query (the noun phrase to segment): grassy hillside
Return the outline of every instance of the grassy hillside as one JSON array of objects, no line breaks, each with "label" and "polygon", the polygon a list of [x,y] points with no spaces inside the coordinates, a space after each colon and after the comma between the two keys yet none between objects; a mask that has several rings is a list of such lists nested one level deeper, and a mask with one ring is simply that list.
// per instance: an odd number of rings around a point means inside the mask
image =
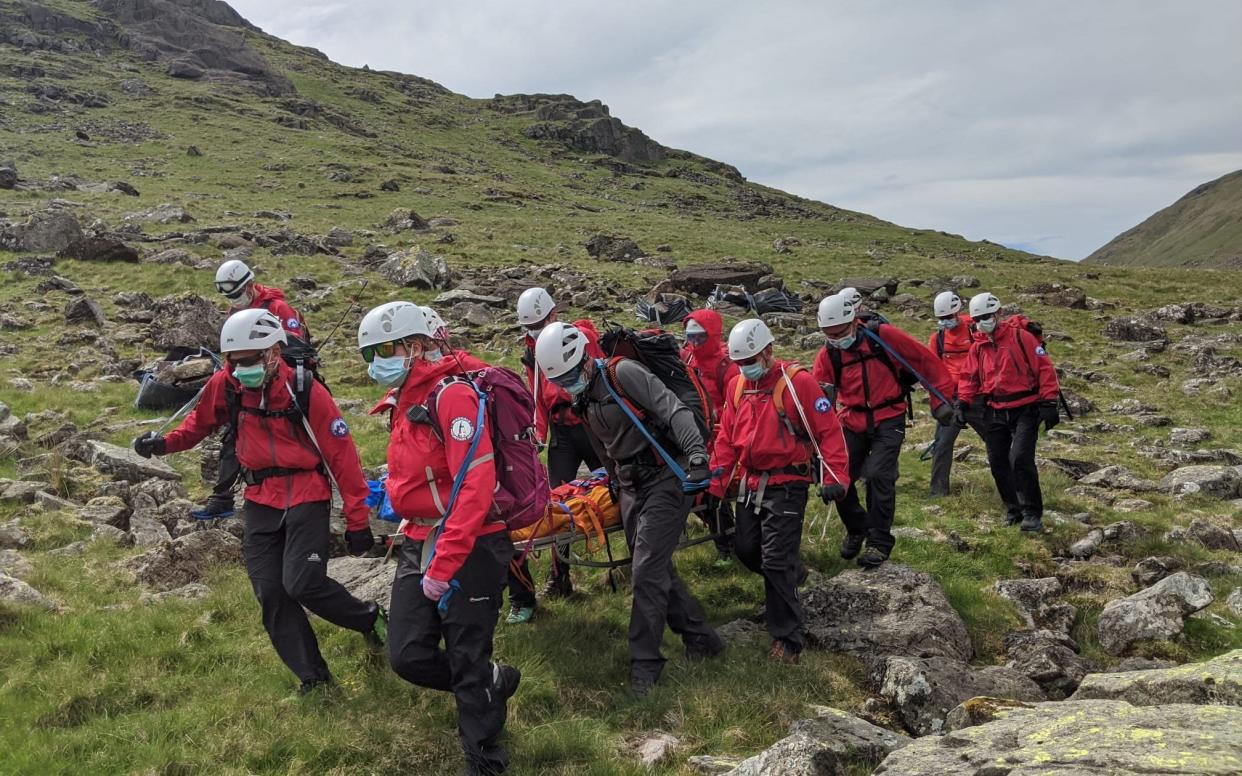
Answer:
[{"label": "grassy hillside", "polygon": [[[913,306],[881,308],[897,325],[926,338],[933,293],[965,275],[1012,303],[1044,324],[1066,387],[1099,408],[1041,440],[1041,456],[1127,466],[1138,476],[1157,479],[1171,467],[1148,453],[1168,448],[1169,425],[1210,428],[1210,448],[1242,450],[1236,395],[1242,381],[1228,360],[1242,358],[1242,326],[1235,315],[1206,326],[1166,323],[1172,346],[1143,360],[1102,333],[1108,320],[1187,300],[1234,309],[1242,302],[1242,276],[1233,273],[1075,265],[933,231],[913,230],[741,181],[727,165],[665,149],[636,162],[527,136],[530,127],[547,121],[523,99],[469,100],[419,78],[340,67],[313,52],[244,28],[232,28],[278,77],[171,77],[165,60],[150,61],[102,34],[100,7],[75,0],[30,4],[0,0],[0,163],[15,162],[22,184],[0,192],[0,211],[16,222],[63,199],[83,224],[118,231],[145,256],[139,264],[55,260],[54,270],[98,302],[107,322],[97,329],[64,323],[69,293],[22,267],[30,251],[0,253],[0,400],[28,422],[32,440],[64,426],[123,445],[161,417],[132,409],[136,383],[110,369],[115,362],[158,355],[144,326],[124,320],[133,303],[117,294],[194,292],[215,300],[211,270],[144,260],[173,247],[215,264],[231,239],[289,231],[308,237],[340,229],[353,237],[336,255],[254,248],[249,258],[264,282],[287,288],[321,337],[345,314],[355,294],[360,309],[397,297],[427,303],[437,292],[393,287],[362,259],[371,245],[429,249],[457,270],[500,280],[512,267],[534,272],[559,289],[563,273],[581,273],[592,283],[573,312],[631,322],[632,299],[668,275],[660,265],[596,261],[583,246],[594,233],[625,234],[649,253],[683,266],[727,256],[769,262],[791,290],[816,295],[845,276],[896,277]],[[451,698],[410,690],[352,634],[317,622],[320,643],[342,687],[325,703],[287,703],[294,682],[267,642],[242,568],[214,570],[206,600],[149,605],[117,563],[139,551],[96,541],[76,557],[54,551],[91,533],[75,512],[0,500],[0,522],[12,520],[30,534],[28,582],[60,605],[60,612],[0,606],[0,773],[277,774],[449,774],[458,764]],[[642,702],[624,695],[626,595],[612,593],[600,573],[581,572],[577,598],[545,606],[532,626],[498,628],[497,652],[525,672],[508,724],[517,774],[635,774],[648,772],[627,754],[626,740],[650,730],[664,729],[682,740],[677,756],[653,772],[686,774],[690,754],[751,754],[779,738],[810,702],[858,711],[872,694],[865,664],[840,655],[810,652],[796,669],[771,666],[759,648],[734,647],[725,660],[701,665],[672,660],[663,686]],[[991,591],[994,579],[1056,574],[1079,612],[1073,633],[1085,656],[1102,668],[1118,662],[1099,648],[1094,622],[1105,602],[1133,591],[1128,568],[1149,555],[1171,555],[1190,569],[1213,560],[1214,619],[1192,619],[1182,640],[1143,644],[1138,652],[1185,662],[1242,646],[1242,621],[1223,602],[1242,581],[1235,554],[1161,537],[1197,516],[1238,524],[1236,503],[1144,493],[1150,507],[1122,515],[1090,494],[1066,492],[1075,481],[1051,464],[1043,466],[1049,533],[1036,538],[1004,530],[979,440],[966,431],[952,498],[927,498],[928,465],[917,458],[933,431],[922,408],[900,466],[898,524],[905,529],[893,559],[933,573],[967,623],[980,664],[1004,663],[1003,636],[1021,625],[1015,608]],[[360,313],[353,313],[324,353],[327,378],[346,410],[367,466],[383,462],[387,434],[361,410],[378,395],[350,345]],[[678,555],[679,567],[717,625],[752,614],[763,598],[760,581],[740,568],[714,569],[712,552],[702,547]],[[39,479],[79,504],[100,492],[101,475],[31,441],[0,448],[0,477]],[[809,566],[828,576],[847,568],[836,556],[841,526],[815,502],[803,550]],[[1124,518],[1144,529],[1091,564],[1064,563],[1067,548],[1090,530]],[[467,329],[471,347],[487,358],[514,364],[517,336],[504,320]],[[185,208],[195,223],[140,223],[142,233],[121,231],[126,215],[167,203]],[[379,227],[396,207],[447,220],[431,230],[393,234]],[[193,498],[206,494],[193,453],[171,457]],[[778,331],[783,356],[813,357],[805,329]],[[1054,299],[1057,287],[1080,288],[1096,302],[1070,310]],[[133,185],[139,196],[90,190],[118,180]],[[1148,422],[1124,401],[1149,405],[1168,425]],[[1217,384],[1189,393],[1182,384],[1210,372]],[[1210,353],[1179,346],[1211,337]],[[773,241],[789,237],[790,253],[775,253]]]},{"label": "grassy hillside", "polygon": [[1197,187],[1168,207],[1157,212],[1141,223],[1118,236],[1086,258],[1085,262],[1129,266],[1161,266],[1236,269],[1242,268],[1242,171],[1236,171]]}]

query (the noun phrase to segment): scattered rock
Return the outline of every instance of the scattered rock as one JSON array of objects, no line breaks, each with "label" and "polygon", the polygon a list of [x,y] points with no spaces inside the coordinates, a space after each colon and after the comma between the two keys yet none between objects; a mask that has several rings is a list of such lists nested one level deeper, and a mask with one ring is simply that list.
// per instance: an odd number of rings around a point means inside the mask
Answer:
[{"label": "scattered rock", "polygon": [[197,220],[182,207],[169,203],[164,203],[146,210],[129,213],[123,216],[122,220],[128,224],[155,223],[164,225],[178,223],[191,223]]},{"label": "scattered rock", "polygon": [[892,752],[911,743],[908,737],[879,727],[842,711],[827,707],[815,707],[815,717],[792,723],[789,737],[783,739],[764,752],[741,762],[729,776],[846,776],[858,763],[876,765]]},{"label": "scattered rock", "polygon": [[130,543],[137,547],[149,547],[158,546],[170,541],[172,537],[166,526],[149,512],[141,511],[131,515],[128,522],[129,526],[128,535]]},{"label": "scattered rock", "polygon": [[14,519],[6,523],[0,523],[0,549],[6,549],[19,550],[25,548],[29,543],[29,536],[26,530],[20,526],[17,520]]},{"label": "scattered rock", "polygon": [[106,321],[101,307],[96,301],[85,296],[77,296],[69,300],[66,305],[64,311],[65,322],[71,324],[78,324],[92,326],[96,328],[102,327]]},{"label": "scattered rock", "polygon": [[428,289],[440,289],[449,287],[452,283],[452,274],[445,259],[419,248],[415,248],[410,251],[400,251],[394,252],[376,268],[381,275],[398,286]]},{"label": "scattered rock", "polygon": [[1126,490],[1137,492],[1153,492],[1160,489],[1159,483],[1134,476],[1125,466],[1113,465],[1098,469],[1079,478],[1079,484],[1096,487]]},{"label": "scattered rock", "polygon": [[1008,634],[1003,642],[1009,658],[1008,667],[1034,681],[1052,699],[1057,700],[1065,698],[1075,690],[1088,671],[1086,663],[1078,654],[1077,644],[1065,633],[1046,630],[1025,630]]},{"label": "scattered rock", "polygon": [[433,299],[432,304],[438,306],[452,306],[463,302],[483,305],[493,307],[505,307],[508,303],[503,297],[486,295],[463,289],[456,289],[441,293]]},{"label": "scattered rock", "polygon": [[1029,628],[1046,628],[1057,632],[1068,633],[1073,624],[1078,610],[1070,604],[1054,600],[1063,593],[1061,581],[1054,577],[1037,579],[998,580],[993,587],[999,595],[1014,602]]},{"label": "scattered rock", "polygon": [[163,461],[157,458],[144,459],[131,449],[122,447],[98,440],[87,440],[78,453],[80,459],[107,475],[133,483],[152,478],[179,480],[181,476]]},{"label": "scattered rock", "polygon": [[591,257],[605,261],[624,262],[632,262],[636,259],[647,254],[630,238],[621,236],[604,234],[597,234],[588,239],[585,245],[587,252]]},{"label": "scattered rock", "polygon": [[32,564],[21,554],[11,549],[2,549],[0,553],[0,572],[19,579],[23,579],[33,573],[34,569]]},{"label": "scattered rock", "polygon": [[0,166],[0,189],[5,190],[13,190],[17,185],[19,178],[17,171],[14,165],[7,163]]},{"label": "scattered rock", "polygon": [[1115,341],[1134,342],[1150,342],[1155,341],[1167,343],[1168,339],[1167,334],[1164,328],[1146,319],[1134,317],[1115,318],[1107,323],[1102,330],[1104,336]]},{"label": "scattered rock", "polygon": [[886,655],[901,655],[915,657],[944,657],[965,661],[973,657],[973,648],[964,622],[949,603],[939,585],[931,575],[897,563],[888,563],[873,571],[849,570],[819,584],[808,586],[803,595],[808,640],[812,646],[834,652],[844,652],[868,659]]},{"label": "scattered rock", "polygon": [[56,605],[37,590],[23,581],[0,571],[0,601],[11,604],[30,606],[34,606],[50,610],[56,610]]},{"label": "scattered rock", "polygon": [[1098,529],[1092,529],[1084,538],[1077,541],[1069,548],[1068,552],[1071,557],[1082,559],[1086,559],[1092,557],[1099,549],[1104,540],[1104,534],[1102,530]]},{"label": "scattered rock", "polygon": [[1216,550],[1227,550],[1237,552],[1241,550],[1238,539],[1230,529],[1202,518],[1195,518],[1186,529],[1186,535],[1206,548]]},{"label": "scattered rock", "polygon": [[390,179],[381,183],[379,187],[381,191],[390,192],[400,192],[400,186],[398,181],[394,179]]},{"label": "scattered rock", "polygon": [[1204,704],[1242,706],[1242,650],[1235,650],[1204,662],[1188,664],[1171,668],[1132,671],[1121,673],[1095,673],[1086,677],[1073,697],[1074,700],[1093,699],[1121,700],[1136,706],[1157,706],[1167,704]]},{"label": "scattered rock", "polygon": [[140,600],[143,605],[153,605],[173,600],[195,601],[205,599],[211,592],[207,585],[197,582],[193,582],[180,587],[167,591],[154,593],[148,592],[143,594]]},{"label": "scattered rock", "polygon": [[1170,432],[1169,442],[1173,445],[1192,445],[1199,444],[1206,441],[1212,437],[1211,433],[1208,429],[1200,428],[1173,428]]},{"label": "scattered rock", "polygon": [[719,776],[733,772],[740,765],[740,760],[736,758],[708,755],[698,755],[687,758],[686,765],[691,772],[705,776]]},{"label": "scattered rock", "polygon": [[1171,556],[1155,556],[1141,559],[1131,572],[1131,576],[1139,587],[1145,588],[1150,586],[1181,569],[1182,565],[1180,560]]},{"label": "scattered rock", "polygon": [[7,228],[0,227],[0,249],[41,253],[55,253],[63,250],[83,238],[81,225],[71,211],[66,209],[51,209],[34,213],[26,222]]},{"label": "scattered rock", "polygon": [[916,736],[941,732],[946,715],[958,704],[972,697],[985,696],[1030,701],[1044,700],[1044,693],[1034,682],[1011,668],[994,666],[976,669],[961,661],[940,657],[923,658],[889,657],[881,669],[880,693],[898,712],[904,726]]},{"label": "scattered rock", "polygon": [[941,736],[921,739],[889,755],[874,776],[1086,776],[1090,774],[1194,776],[1226,776],[1237,772],[1242,756],[1242,709],[1176,704],[1154,707],[1137,707],[1121,701],[1099,700],[1070,700],[996,710],[994,721]]},{"label": "scattered rock", "polygon": [[1110,654],[1120,655],[1137,641],[1153,639],[1171,639],[1182,632],[1185,617],[1208,606],[1213,599],[1210,587],[1203,578],[1178,571],[1148,588],[1125,598],[1108,602],[1100,614],[1098,624],[1100,645]]},{"label": "scattered rock", "polygon": [[365,601],[374,600],[386,608],[389,604],[396,564],[385,563],[383,558],[340,557],[329,559],[327,567],[328,576],[338,581],[350,591],[355,597]]},{"label": "scattered rock", "polygon": [[636,758],[647,768],[653,768],[669,760],[675,751],[682,743],[678,738],[662,731],[654,731],[654,732],[642,735],[628,742],[628,747]]},{"label": "scattered rock", "polygon": [[1242,497],[1242,476],[1236,468],[1228,466],[1193,465],[1179,468],[1168,474],[1161,482],[1159,487],[1175,496],[1198,495],[1210,498],[1223,499],[1233,499]]},{"label": "scattered rock", "polygon": [[1242,617],[1242,587],[1238,587],[1233,590],[1226,599],[1226,606],[1235,616]]},{"label": "scattered rock", "polygon": [[177,347],[196,349],[204,346],[214,353],[219,347],[219,331],[225,319],[215,303],[190,291],[157,299],[152,307],[153,323],[148,329],[148,336],[154,349],[165,352]]},{"label": "scattered rock", "polygon": [[130,509],[124,500],[115,496],[99,496],[88,501],[77,513],[79,518],[93,524],[106,524],[124,530],[127,526],[130,513]]},{"label": "scattered rock", "polygon": [[407,208],[396,208],[378,227],[395,234],[407,231],[424,231],[430,229],[431,224],[411,209]]},{"label": "scattered rock", "polygon": [[123,566],[134,573],[137,580],[157,591],[169,591],[201,580],[204,569],[214,564],[242,561],[241,540],[221,529],[210,529],[193,533],[162,544],[124,562]]}]

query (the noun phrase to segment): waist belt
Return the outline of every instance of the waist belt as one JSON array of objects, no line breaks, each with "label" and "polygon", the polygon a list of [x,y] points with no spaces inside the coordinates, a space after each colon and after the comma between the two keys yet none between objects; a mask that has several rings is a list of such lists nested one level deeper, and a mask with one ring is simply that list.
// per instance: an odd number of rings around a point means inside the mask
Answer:
[{"label": "waist belt", "polygon": [[1012,394],[990,394],[990,401],[1004,403],[1015,401],[1021,399],[1039,395],[1037,390],[1032,389]]},{"label": "waist belt", "polygon": [[620,460],[617,463],[622,466],[632,466],[636,465],[650,467],[654,467],[663,466],[663,461],[649,448],[647,448],[637,454],[628,458]]},{"label": "waist belt", "polygon": [[871,412],[906,402],[906,397],[904,394],[885,401],[878,404],[870,405],[865,404],[861,405],[843,405],[845,409],[857,412]]},{"label": "waist belt", "polygon": [[319,466],[309,469],[284,468],[276,467],[254,470],[242,469],[242,477],[246,484],[253,486],[258,485],[268,478],[280,476],[290,476],[306,472],[316,472],[327,475],[326,469],[321,463]]},{"label": "waist belt", "polygon": [[811,462],[804,462],[799,464],[793,464],[769,470],[751,470],[750,473],[768,477],[776,475],[780,475],[803,476],[810,477],[812,473]]}]

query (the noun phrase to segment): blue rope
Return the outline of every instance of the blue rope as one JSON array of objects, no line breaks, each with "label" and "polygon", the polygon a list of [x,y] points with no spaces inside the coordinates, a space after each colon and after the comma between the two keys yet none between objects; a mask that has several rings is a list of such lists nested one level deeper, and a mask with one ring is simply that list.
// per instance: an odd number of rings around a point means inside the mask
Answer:
[{"label": "blue rope", "polygon": [[952,406],[952,402],[923,376],[911,366],[909,362],[892,348],[880,337],[864,325],[859,327],[865,336],[877,343],[892,356],[924,386],[935,397],[947,405]]}]

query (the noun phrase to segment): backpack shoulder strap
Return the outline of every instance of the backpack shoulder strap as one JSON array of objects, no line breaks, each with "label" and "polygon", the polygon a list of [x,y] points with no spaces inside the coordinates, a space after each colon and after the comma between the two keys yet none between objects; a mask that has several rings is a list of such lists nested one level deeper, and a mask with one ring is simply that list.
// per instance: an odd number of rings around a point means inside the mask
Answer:
[{"label": "backpack shoulder strap", "polygon": [[620,363],[624,357],[620,356],[613,356],[606,361],[602,376],[613,393],[628,407],[629,411],[641,418],[646,416],[644,410],[629,397],[619,379],[617,372]]},{"label": "backpack shoulder strap", "polygon": [[[787,414],[784,403],[786,392],[787,394],[787,385],[786,380],[782,379],[777,381],[775,388],[773,390],[773,404],[779,416],[783,419],[787,418]],[[807,370],[801,364],[793,363],[786,366],[785,373],[791,381],[797,374]]]},{"label": "backpack shoulder strap", "polygon": [[237,434],[238,425],[241,409],[240,394],[235,390],[226,381],[225,390],[225,400],[226,406],[229,416],[229,422],[233,435]]},{"label": "backpack shoulder strap", "polygon": [[943,359],[945,354],[945,347],[946,333],[944,329],[940,329],[937,333],[936,341],[937,355],[939,358]]},{"label": "backpack shoulder strap", "polygon": [[740,377],[735,382],[735,387],[733,393],[733,407],[736,411],[740,405],[740,401],[744,393],[745,379]]},{"label": "backpack shoulder strap", "polygon": [[834,383],[839,383],[841,379],[843,368],[843,361],[841,353],[839,349],[825,345],[825,349],[828,353],[829,359],[833,369],[833,377]]}]

